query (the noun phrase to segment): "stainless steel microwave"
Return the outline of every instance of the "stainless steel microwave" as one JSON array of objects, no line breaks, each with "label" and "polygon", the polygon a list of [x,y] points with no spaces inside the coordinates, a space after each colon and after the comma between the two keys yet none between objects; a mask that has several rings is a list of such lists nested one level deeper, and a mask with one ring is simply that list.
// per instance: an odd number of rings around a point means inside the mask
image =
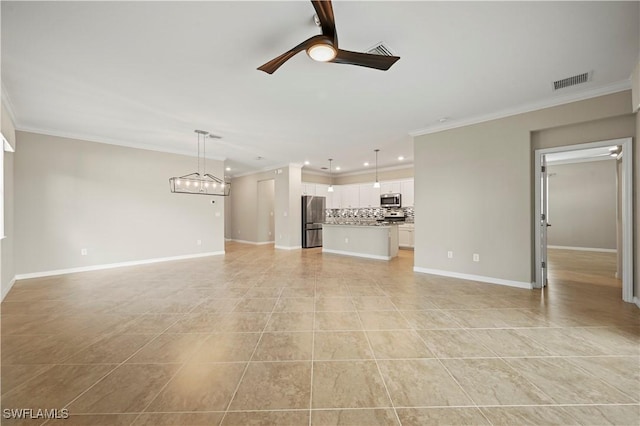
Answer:
[{"label": "stainless steel microwave", "polygon": [[392,193],[390,194],[381,194],[380,199],[380,204],[381,208],[398,208],[402,207],[401,202],[401,193]]}]

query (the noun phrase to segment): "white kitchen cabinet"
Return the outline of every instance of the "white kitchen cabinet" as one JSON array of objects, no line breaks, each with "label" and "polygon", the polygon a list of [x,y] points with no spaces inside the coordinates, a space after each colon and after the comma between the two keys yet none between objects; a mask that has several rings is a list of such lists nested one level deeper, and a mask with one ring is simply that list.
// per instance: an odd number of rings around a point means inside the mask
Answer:
[{"label": "white kitchen cabinet", "polygon": [[327,197],[328,193],[328,185],[322,184],[315,184],[315,195],[318,196]]},{"label": "white kitchen cabinet", "polygon": [[400,193],[402,194],[402,207],[414,207],[414,180],[412,179],[410,180],[401,181],[401,189]]},{"label": "white kitchen cabinet", "polygon": [[355,208],[360,207],[359,194],[359,185],[342,185],[341,188],[341,208]]},{"label": "white kitchen cabinet", "polygon": [[415,232],[413,224],[404,224],[398,226],[399,246],[405,248],[414,248],[415,244]]},{"label": "white kitchen cabinet", "polygon": [[401,193],[401,182],[399,181],[387,181],[385,182],[381,182],[380,194],[384,194],[397,193]]},{"label": "white kitchen cabinet", "polygon": [[316,194],[316,184],[310,183],[302,183],[301,185],[301,189],[302,195],[310,195],[315,196]]},{"label": "white kitchen cabinet", "polygon": [[368,183],[359,185],[359,207],[366,208],[375,208],[380,207],[380,188],[374,188],[372,183]]},{"label": "white kitchen cabinet", "polygon": [[326,208],[337,209],[342,208],[341,198],[342,190],[340,186],[333,185],[334,192],[328,192],[328,186],[327,189],[327,193]]}]

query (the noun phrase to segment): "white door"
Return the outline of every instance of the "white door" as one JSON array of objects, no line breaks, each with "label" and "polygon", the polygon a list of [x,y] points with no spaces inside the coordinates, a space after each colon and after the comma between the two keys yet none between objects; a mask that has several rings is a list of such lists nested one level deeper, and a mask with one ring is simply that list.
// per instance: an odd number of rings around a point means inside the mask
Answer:
[{"label": "white door", "polygon": [[538,266],[540,269],[540,282],[542,287],[546,287],[547,283],[548,260],[547,255],[547,229],[550,225],[548,222],[549,219],[548,214],[548,177],[546,161],[546,156],[542,154],[541,159],[540,192],[541,196],[540,205],[540,241],[540,263]]}]

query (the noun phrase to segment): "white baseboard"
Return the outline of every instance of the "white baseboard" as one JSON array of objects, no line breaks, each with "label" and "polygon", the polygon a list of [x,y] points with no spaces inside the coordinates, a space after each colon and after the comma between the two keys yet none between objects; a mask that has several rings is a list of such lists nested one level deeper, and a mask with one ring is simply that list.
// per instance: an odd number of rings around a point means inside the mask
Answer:
[{"label": "white baseboard", "polygon": [[634,296],[633,301],[638,307],[639,309],[640,307],[640,300],[639,298]]},{"label": "white baseboard", "polygon": [[564,246],[548,245],[547,248],[553,249],[572,250],[581,251],[598,252],[617,253],[617,249],[595,248],[580,247]]},{"label": "white baseboard", "polygon": [[293,250],[302,249],[302,246],[287,246],[275,245],[276,250],[277,249],[288,250]]},{"label": "white baseboard", "polygon": [[358,253],[346,251],[337,250],[329,249],[325,249],[323,248],[322,252],[325,253],[344,255],[371,259],[380,260],[385,260],[387,261],[393,258],[389,256],[371,255],[373,254]]},{"label": "white baseboard", "polygon": [[251,241],[245,240],[233,239],[229,239],[225,241],[231,241],[245,244],[258,245],[263,245],[272,244],[276,241],[258,242]]},{"label": "white baseboard", "polygon": [[16,278],[15,275],[5,288],[2,288],[1,300],[5,300],[4,299],[15,283],[16,282]]},{"label": "white baseboard", "polygon": [[122,262],[107,264],[94,265],[72,268],[21,274],[16,274],[15,279],[19,280],[67,274],[72,273],[84,272],[115,268],[148,264],[170,261],[190,259],[213,256],[220,255],[224,255],[226,251],[222,251],[210,252],[176,256],[159,258],[146,259],[142,260]]},{"label": "white baseboard", "polygon": [[526,289],[533,289],[533,284],[531,283],[515,281],[491,277],[460,273],[419,267],[414,267],[414,272],[457,278],[467,280],[483,282]]}]

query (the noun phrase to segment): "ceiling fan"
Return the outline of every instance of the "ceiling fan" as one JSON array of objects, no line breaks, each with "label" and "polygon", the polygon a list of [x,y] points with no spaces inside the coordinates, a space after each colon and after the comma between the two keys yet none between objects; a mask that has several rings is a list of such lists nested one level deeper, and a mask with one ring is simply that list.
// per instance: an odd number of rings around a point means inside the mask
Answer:
[{"label": "ceiling fan", "polygon": [[313,59],[320,62],[329,62],[362,66],[387,71],[400,57],[394,56],[388,56],[350,51],[339,49],[332,4],[330,0],[312,0],[323,34],[311,37],[283,54],[262,65],[257,69],[272,74],[288,60],[301,51],[306,50],[308,55]]}]

